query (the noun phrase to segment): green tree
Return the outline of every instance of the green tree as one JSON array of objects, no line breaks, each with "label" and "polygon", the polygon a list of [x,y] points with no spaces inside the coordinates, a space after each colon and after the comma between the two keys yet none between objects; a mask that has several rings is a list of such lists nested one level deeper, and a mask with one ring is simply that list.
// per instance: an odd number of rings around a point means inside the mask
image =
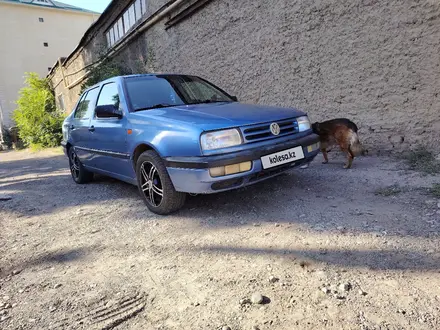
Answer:
[{"label": "green tree", "polygon": [[34,148],[54,147],[59,145],[62,139],[62,125],[65,115],[60,111],[56,107],[54,94],[50,87],[47,79],[42,79],[35,73],[26,73],[25,84],[27,85],[19,91],[19,98],[17,102],[17,108],[14,112],[13,117],[17,125],[19,131],[19,135],[25,145]]}]

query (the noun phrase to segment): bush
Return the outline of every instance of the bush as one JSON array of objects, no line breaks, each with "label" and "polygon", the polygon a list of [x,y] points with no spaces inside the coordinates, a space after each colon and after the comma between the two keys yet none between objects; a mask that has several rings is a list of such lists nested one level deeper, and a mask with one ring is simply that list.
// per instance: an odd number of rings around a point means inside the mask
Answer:
[{"label": "bush", "polygon": [[46,79],[40,79],[36,73],[27,73],[25,81],[27,86],[23,88],[19,91],[20,96],[17,102],[17,108],[14,112],[13,117],[18,127],[19,135],[25,146],[38,149],[48,147],[54,147],[59,145],[62,139],[62,125],[64,118],[64,114],[56,108],[54,95]]}]

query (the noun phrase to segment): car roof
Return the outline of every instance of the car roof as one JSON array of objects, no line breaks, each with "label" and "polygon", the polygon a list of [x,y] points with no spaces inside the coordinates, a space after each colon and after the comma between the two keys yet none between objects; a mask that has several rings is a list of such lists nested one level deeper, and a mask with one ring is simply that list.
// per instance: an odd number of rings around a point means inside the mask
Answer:
[{"label": "car roof", "polygon": [[107,82],[114,81],[120,79],[126,79],[144,77],[157,77],[158,75],[165,76],[190,76],[185,74],[169,73],[150,73],[148,74],[139,74],[125,75],[115,76],[102,81],[92,86],[91,86],[84,91],[85,92],[95,88]]},{"label": "car roof", "polygon": [[118,76],[125,79],[129,78],[144,77],[156,77],[160,75],[161,76],[189,76],[184,74],[170,73],[150,73],[148,74],[136,74],[120,76]]}]

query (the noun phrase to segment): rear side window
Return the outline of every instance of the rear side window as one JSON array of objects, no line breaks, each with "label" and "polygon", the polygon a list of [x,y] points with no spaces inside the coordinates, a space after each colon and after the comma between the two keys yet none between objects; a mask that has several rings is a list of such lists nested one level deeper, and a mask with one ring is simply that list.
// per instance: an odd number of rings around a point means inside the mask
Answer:
[{"label": "rear side window", "polygon": [[94,104],[93,103],[96,99],[99,90],[98,88],[94,88],[86,93],[81,99],[76,109],[75,113],[74,118],[79,119],[85,119],[89,118],[89,117],[92,112],[94,108]]},{"label": "rear side window", "polygon": [[104,85],[101,91],[98,99],[97,106],[108,105],[113,105],[117,108],[119,108],[119,102],[120,102],[118,90],[117,85],[116,83],[111,83]]},{"label": "rear side window", "polygon": [[87,94],[88,93],[84,93],[81,98],[75,110],[74,118],[80,119],[83,114],[87,111],[87,107],[86,106],[84,111],[84,106],[85,105],[84,100]]}]

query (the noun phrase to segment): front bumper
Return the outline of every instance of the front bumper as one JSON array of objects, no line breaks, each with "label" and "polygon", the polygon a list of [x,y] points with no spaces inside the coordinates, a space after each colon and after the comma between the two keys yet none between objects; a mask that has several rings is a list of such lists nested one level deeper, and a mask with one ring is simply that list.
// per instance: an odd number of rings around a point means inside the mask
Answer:
[{"label": "front bumper", "polygon": [[[239,188],[265,180],[280,174],[285,171],[312,161],[319,152],[319,147],[315,147],[312,151],[308,151],[308,146],[315,145],[319,142],[319,137],[313,133],[309,135],[279,143],[257,148],[222,155],[199,157],[171,157],[165,158],[165,163],[171,179],[176,190],[182,192],[198,194],[206,194],[219,192]],[[295,147],[301,146],[304,153],[304,158],[287,164],[274,167],[264,170],[260,159],[260,157]],[[219,177],[212,177],[209,173],[209,168],[240,163],[247,161],[252,161],[252,167],[250,171]]]},{"label": "front bumper", "polygon": [[64,140],[63,142],[62,140],[61,145],[63,149],[64,154],[67,156],[68,156],[67,149],[67,144]]}]

